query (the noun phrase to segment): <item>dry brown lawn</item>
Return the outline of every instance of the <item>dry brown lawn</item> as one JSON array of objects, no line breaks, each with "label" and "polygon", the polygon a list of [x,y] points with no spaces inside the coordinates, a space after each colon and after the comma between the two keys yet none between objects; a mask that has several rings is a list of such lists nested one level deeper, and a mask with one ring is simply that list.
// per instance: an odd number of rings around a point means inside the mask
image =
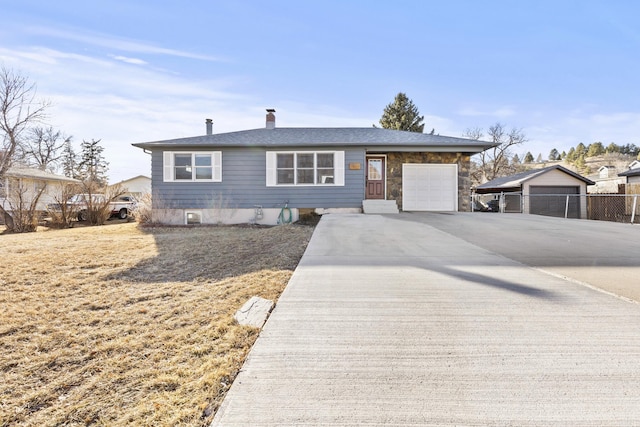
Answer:
[{"label": "dry brown lawn", "polygon": [[304,251],[313,231],[311,226],[293,225],[270,228],[232,227],[166,228],[139,228],[134,222],[114,225],[0,236],[0,426],[102,425],[185,426],[207,426],[259,332],[256,328],[239,326],[233,319],[234,312],[253,295],[276,300],[284,288]]}]

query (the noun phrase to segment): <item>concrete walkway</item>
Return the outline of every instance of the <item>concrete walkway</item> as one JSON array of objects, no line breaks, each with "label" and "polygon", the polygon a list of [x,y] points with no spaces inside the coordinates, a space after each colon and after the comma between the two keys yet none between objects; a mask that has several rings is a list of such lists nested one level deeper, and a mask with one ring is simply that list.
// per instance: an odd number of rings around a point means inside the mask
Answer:
[{"label": "concrete walkway", "polygon": [[328,215],[322,219],[300,263],[213,422],[212,426],[348,426],[353,425],[428,426],[432,425],[501,426],[640,426],[640,305],[541,272],[428,225],[428,221],[414,221],[402,216]]}]

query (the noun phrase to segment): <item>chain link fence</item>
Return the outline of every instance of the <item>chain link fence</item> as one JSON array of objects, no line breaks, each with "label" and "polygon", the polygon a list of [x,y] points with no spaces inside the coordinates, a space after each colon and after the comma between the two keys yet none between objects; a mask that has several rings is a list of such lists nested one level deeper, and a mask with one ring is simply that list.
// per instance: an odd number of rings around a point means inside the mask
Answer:
[{"label": "chain link fence", "polygon": [[524,195],[520,192],[472,194],[472,211],[511,213],[524,213],[567,218],[575,218],[630,223],[640,223],[640,194],[546,194]]}]

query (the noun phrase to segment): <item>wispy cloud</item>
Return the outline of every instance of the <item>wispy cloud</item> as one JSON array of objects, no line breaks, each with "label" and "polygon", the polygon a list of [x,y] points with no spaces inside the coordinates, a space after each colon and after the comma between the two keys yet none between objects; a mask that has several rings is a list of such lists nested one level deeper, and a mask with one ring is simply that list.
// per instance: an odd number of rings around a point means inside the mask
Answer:
[{"label": "wispy cloud", "polygon": [[139,58],[122,55],[105,55],[98,58],[54,49],[37,47],[14,49],[0,48],[0,61],[23,72],[38,87],[38,95],[52,101],[49,124],[73,136],[76,144],[93,138],[102,140],[112,183],[139,174],[149,174],[150,159],[142,150],[132,147],[131,143],[205,134],[204,118],[213,118],[216,133],[264,127],[264,108],[276,107],[279,113],[278,126],[371,126],[371,119],[356,117],[338,106],[301,104],[285,99],[272,99],[273,104],[265,105],[251,93],[245,92],[245,78],[234,75],[216,79],[203,79],[146,66],[133,67],[129,64],[141,64]]},{"label": "wispy cloud", "polygon": [[125,39],[106,34],[96,33],[89,33],[85,31],[71,31],[48,27],[34,26],[26,29],[31,34],[51,37],[64,40],[68,40],[93,46],[97,46],[117,51],[137,53],[142,54],[163,55],[208,61],[223,61],[222,58],[191,52],[162,47],[141,41]]},{"label": "wispy cloud", "polygon": [[52,65],[60,63],[62,61],[70,61],[95,64],[105,64],[108,62],[94,57],[72,53],[64,52],[58,50],[36,46],[34,47],[15,50],[0,47],[0,59],[6,62],[33,62]]},{"label": "wispy cloud", "polygon": [[137,58],[121,55],[94,57],[39,47],[27,47],[16,49],[0,48],[0,63],[17,70],[37,85],[37,96],[52,101],[47,123],[71,135],[76,144],[93,138],[102,140],[112,182],[138,174],[149,174],[149,157],[130,145],[135,142],[204,134],[204,119],[211,116],[215,119],[218,132],[261,126],[263,118],[239,110],[236,105],[255,106],[256,102],[251,100],[237,88],[242,86],[230,79],[202,79],[186,78],[178,74],[147,67],[131,67],[131,64],[144,65],[144,61]]},{"label": "wispy cloud", "polygon": [[126,63],[136,65],[145,65],[148,63],[147,62],[141,59],[136,58],[132,58],[119,55],[108,55],[111,57],[116,60]]}]

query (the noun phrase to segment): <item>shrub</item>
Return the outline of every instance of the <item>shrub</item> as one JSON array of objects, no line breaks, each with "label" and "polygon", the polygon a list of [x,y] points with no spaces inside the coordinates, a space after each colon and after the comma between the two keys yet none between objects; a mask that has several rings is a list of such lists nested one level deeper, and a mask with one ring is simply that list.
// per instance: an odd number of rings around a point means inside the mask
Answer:
[{"label": "shrub", "polygon": [[137,222],[141,224],[148,224],[152,222],[152,195],[149,193],[145,193],[139,197],[137,201],[137,204],[133,211],[133,215]]},{"label": "shrub", "polygon": [[65,184],[62,185],[58,194],[53,197],[55,202],[48,205],[47,212],[50,219],[49,226],[56,228],[72,228],[78,213],[76,204],[69,203],[70,198],[79,191],[79,186],[76,184]]}]

